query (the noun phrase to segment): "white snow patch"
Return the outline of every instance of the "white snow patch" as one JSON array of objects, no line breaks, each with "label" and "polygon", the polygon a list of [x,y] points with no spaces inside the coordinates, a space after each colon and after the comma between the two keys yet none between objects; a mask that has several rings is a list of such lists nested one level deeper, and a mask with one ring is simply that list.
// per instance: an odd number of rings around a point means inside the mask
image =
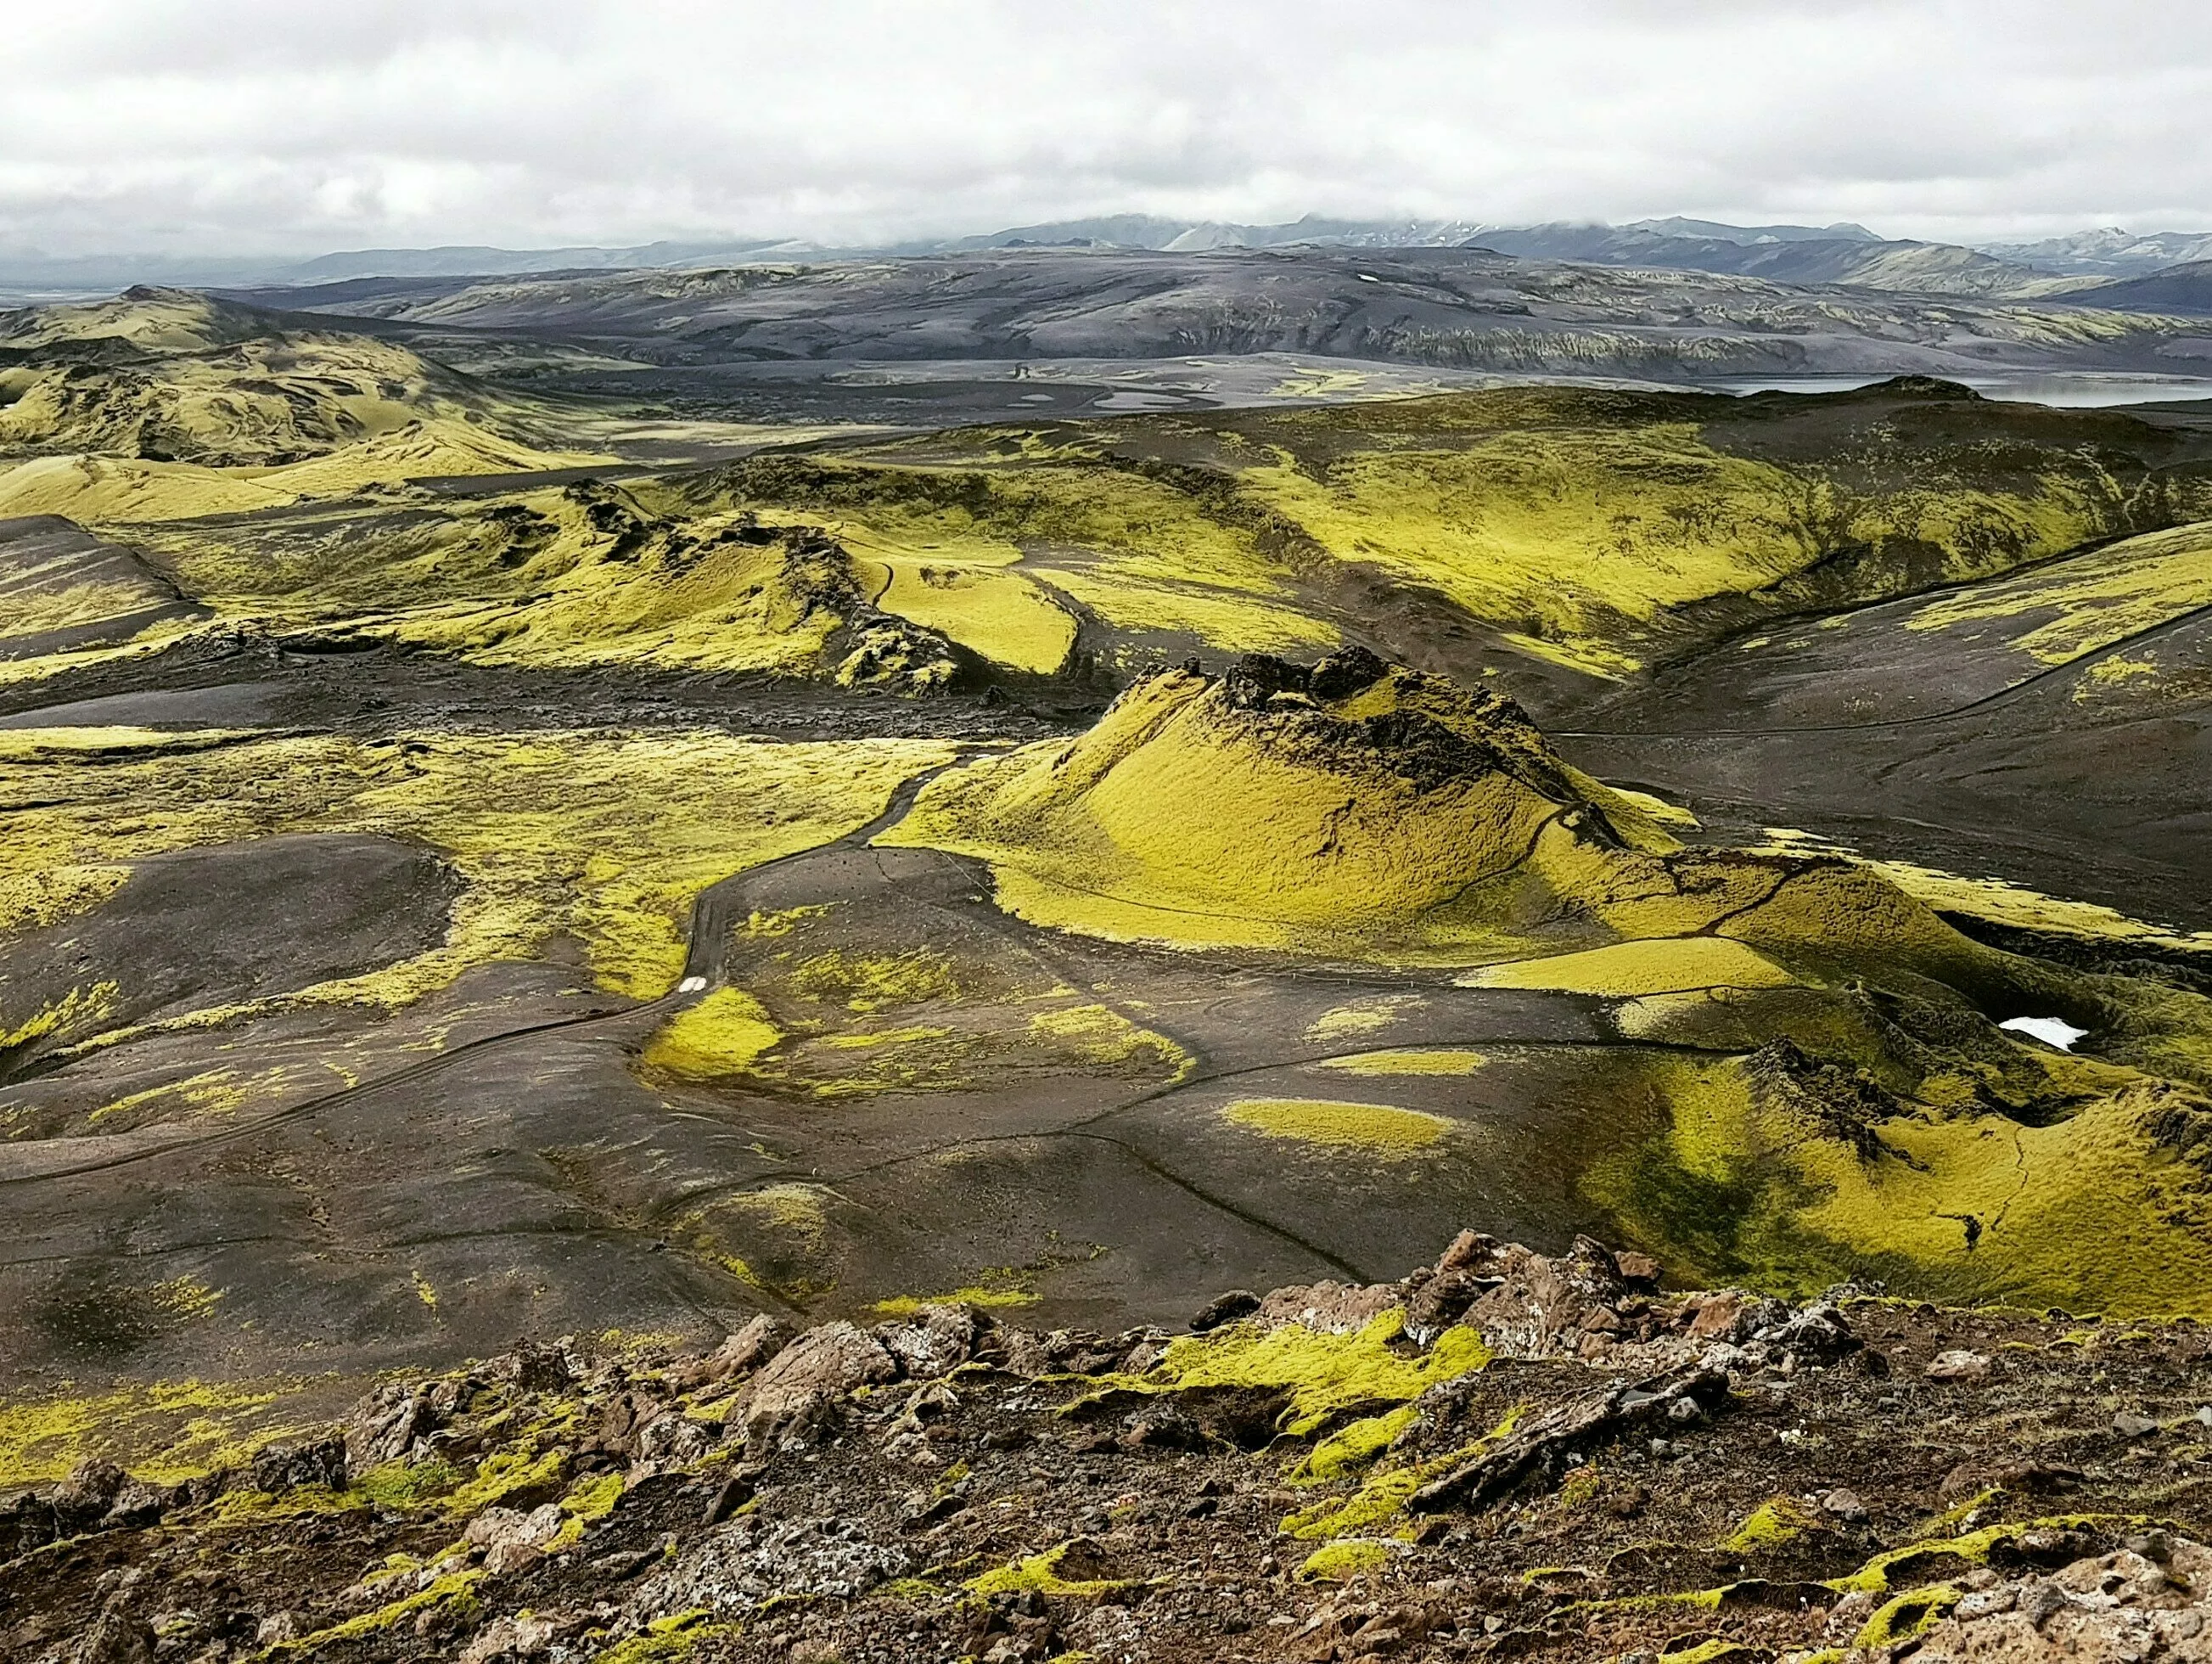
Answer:
[{"label": "white snow patch", "polygon": [[2074,1026],[2059,1017],[2022,1016],[2006,1020],[1996,1025],[2002,1029],[2016,1032],[2044,1042],[2061,1051],[2070,1051],[2075,1043],[2089,1031]]}]

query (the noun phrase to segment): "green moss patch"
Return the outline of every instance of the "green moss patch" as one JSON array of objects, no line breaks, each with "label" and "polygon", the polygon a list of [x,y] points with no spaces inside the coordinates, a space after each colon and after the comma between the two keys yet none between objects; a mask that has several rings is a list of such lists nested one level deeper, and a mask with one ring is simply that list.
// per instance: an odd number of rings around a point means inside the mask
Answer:
[{"label": "green moss patch", "polygon": [[1454,1124],[1441,1116],[1384,1105],[1326,1100],[1254,1099],[1236,1100],[1220,1110],[1224,1119],[1266,1137],[1324,1148],[1353,1149],[1390,1157],[1409,1157],[1439,1143]]},{"label": "green moss patch", "polygon": [[1097,1551],[1085,1540],[1074,1539],[1038,1554],[994,1569],[968,1581],[964,1587],[970,1594],[985,1599],[997,1594],[1030,1592],[1051,1596],[1097,1599],[1132,1587],[1132,1580],[1079,1575],[1077,1563],[1095,1561]]},{"label": "green moss patch", "polygon": [[1467,1076],[1486,1066],[1489,1059],[1481,1052],[1462,1048],[1433,1047],[1416,1049],[1383,1050],[1322,1060],[1320,1066],[1334,1071],[1362,1076]]},{"label": "green moss patch", "polygon": [[1589,950],[1488,966],[1468,974],[1462,980],[1474,986],[1550,990],[1628,998],[1717,987],[1759,988],[1787,985],[1796,980],[1788,971],[1741,942],[1720,937],[1632,941]]},{"label": "green moss patch", "polygon": [[1292,1436],[1307,1437],[1339,1416],[1409,1402],[1432,1386],[1482,1368],[1492,1356],[1477,1332],[1460,1326],[1443,1331],[1426,1351],[1411,1355],[1392,1349],[1403,1330],[1404,1313],[1395,1309],[1376,1316],[1355,1331],[1331,1332],[1291,1323],[1265,1328],[1247,1322],[1211,1334],[1173,1339],[1154,1368],[1141,1376],[1118,1375],[1101,1378],[1107,1389],[1155,1393],[1225,1387],[1281,1389],[1290,1395],[1280,1430]]}]

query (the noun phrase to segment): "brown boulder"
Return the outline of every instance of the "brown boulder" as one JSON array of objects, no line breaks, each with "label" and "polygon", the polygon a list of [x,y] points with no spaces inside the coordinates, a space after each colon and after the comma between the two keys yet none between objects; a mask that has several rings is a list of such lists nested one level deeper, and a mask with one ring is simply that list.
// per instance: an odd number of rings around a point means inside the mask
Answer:
[{"label": "brown boulder", "polygon": [[1744,1305],[1744,1297],[1739,1291],[1729,1290],[1710,1295],[1694,1307],[1688,1327],[1688,1333],[1694,1338],[1706,1339],[1727,1336],[1734,1331]]},{"label": "brown boulder", "polygon": [[781,1352],[757,1376],[742,1398],[739,1411],[749,1439],[763,1442],[810,1425],[836,1402],[860,1387],[894,1380],[900,1371],[896,1359],[875,1339],[848,1322],[834,1322],[810,1331]]},{"label": "brown boulder", "polygon": [[1931,1360],[1923,1371],[1928,1379],[1941,1381],[1972,1381],[1984,1380],[1990,1374],[1990,1360],[1986,1356],[1971,1350],[1960,1349],[1943,1351]]},{"label": "brown boulder", "polygon": [[1657,1289],[1662,1274],[1660,1262],[1652,1256],[1636,1252],[1615,1252],[1614,1259],[1620,1276],[1630,1283],[1645,1289]]},{"label": "brown boulder", "polygon": [[763,1313],[732,1334],[714,1352],[669,1371],[670,1383],[681,1392],[695,1391],[747,1373],[769,1362],[789,1343],[792,1334],[789,1326]]}]

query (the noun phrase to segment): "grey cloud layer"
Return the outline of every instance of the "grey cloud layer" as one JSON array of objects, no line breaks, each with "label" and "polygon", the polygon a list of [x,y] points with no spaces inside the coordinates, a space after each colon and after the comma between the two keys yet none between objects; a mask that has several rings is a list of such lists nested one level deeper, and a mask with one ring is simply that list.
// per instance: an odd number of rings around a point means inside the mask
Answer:
[{"label": "grey cloud layer", "polygon": [[1089,212],[1140,210],[1238,219],[1401,213],[1505,220],[1686,212],[1721,217],[1863,219],[1893,235],[1971,235],[2118,222],[2141,228],[2211,225],[2212,9],[2189,0],[1558,0],[1547,4],[1146,0],[1038,5],[1022,0],[811,0],[804,5],[398,0],[325,8],[250,0],[88,1],[65,15],[19,20],[0,46],[0,242],[58,253],[119,249],[254,253],[446,241],[535,244],[776,234],[850,240],[966,230]]}]

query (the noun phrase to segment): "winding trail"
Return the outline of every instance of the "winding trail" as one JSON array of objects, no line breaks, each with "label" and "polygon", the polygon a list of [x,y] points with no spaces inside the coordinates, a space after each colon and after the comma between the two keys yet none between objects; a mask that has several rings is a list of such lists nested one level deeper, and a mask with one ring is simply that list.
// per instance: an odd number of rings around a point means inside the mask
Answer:
[{"label": "winding trail", "polygon": [[925,770],[896,787],[885,808],[865,824],[837,839],[756,864],[711,886],[695,898],[690,922],[687,961],[678,988],[653,1000],[532,1024],[477,1038],[399,1070],[301,1100],[252,1118],[188,1137],[40,1172],[0,1176],[0,1190],[108,1172],[162,1158],[218,1147],[313,1115],[332,1106],[434,1076],[461,1063],[524,1040],[623,1022],[676,1009],[700,990],[683,990],[682,983],[701,976],[712,986],[718,969],[719,948],[747,881],[777,867],[841,847],[864,847],[875,834],[902,819],[924,786],[957,761]]}]

